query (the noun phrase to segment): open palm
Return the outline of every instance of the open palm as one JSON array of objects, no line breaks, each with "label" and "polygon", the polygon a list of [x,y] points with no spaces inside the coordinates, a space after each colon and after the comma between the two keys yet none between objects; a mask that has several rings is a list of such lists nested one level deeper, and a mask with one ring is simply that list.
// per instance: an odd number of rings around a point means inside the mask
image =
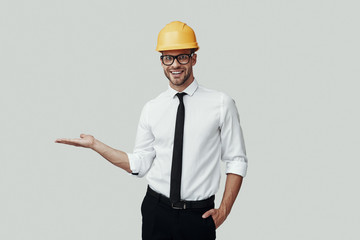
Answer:
[{"label": "open palm", "polygon": [[81,134],[80,137],[81,138],[68,139],[70,138],[60,138],[55,141],[57,143],[59,143],[71,145],[79,147],[91,148],[93,146],[95,139],[92,135]]}]

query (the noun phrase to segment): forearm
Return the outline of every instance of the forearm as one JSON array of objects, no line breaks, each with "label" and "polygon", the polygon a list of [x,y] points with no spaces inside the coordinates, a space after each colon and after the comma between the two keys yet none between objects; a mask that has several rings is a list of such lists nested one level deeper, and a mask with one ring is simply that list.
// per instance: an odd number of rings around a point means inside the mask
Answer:
[{"label": "forearm", "polygon": [[92,149],[98,153],[110,162],[115,165],[121,168],[130,173],[131,173],[131,171],[128,157],[126,153],[122,151],[113,148],[107,145],[96,139],[95,139],[93,144],[90,149]]},{"label": "forearm", "polygon": [[238,194],[242,184],[243,177],[239,175],[233,174],[227,174],[225,189],[223,196],[223,198],[219,208],[219,211],[223,212],[223,214],[227,217],[230,213],[232,207]]}]

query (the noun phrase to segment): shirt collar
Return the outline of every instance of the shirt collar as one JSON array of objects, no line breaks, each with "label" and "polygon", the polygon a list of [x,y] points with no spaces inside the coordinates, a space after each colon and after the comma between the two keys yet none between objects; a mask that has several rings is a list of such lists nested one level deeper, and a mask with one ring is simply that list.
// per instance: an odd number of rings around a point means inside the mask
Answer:
[{"label": "shirt collar", "polygon": [[[183,92],[190,96],[192,96],[194,94],[198,87],[198,84],[196,80],[194,78],[194,80],[187,88],[182,91]],[[174,98],[175,96],[175,95],[179,92],[174,89],[170,87],[170,84],[168,87],[168,92],[171,97]]]}]

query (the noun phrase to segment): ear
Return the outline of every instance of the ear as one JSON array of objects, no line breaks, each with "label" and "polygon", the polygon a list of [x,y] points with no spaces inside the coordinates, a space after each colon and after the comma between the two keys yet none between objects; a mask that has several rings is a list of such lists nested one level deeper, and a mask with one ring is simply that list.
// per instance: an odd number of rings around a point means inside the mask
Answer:
[{"label": "ear", "polygon": [[197,55],[195,52],[192,57],[192,66],[194,66],[196,64],[197,60]]}]

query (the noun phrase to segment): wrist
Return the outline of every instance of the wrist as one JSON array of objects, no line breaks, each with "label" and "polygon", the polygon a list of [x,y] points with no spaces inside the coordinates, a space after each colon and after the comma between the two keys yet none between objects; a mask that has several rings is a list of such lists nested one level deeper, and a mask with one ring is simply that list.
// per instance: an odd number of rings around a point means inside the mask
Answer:
[{"label": "wrist", "polygon": [[221,204],[223,205],[220,205],[219,210],[226,218],[230,213],[230,210],[225,204]]},{"label": "wrist", "polygon": [[98,147],[100,142],[96,139],[94,138],[92,142],[89,147],[91,149],[96,151],[96,150]]}]

